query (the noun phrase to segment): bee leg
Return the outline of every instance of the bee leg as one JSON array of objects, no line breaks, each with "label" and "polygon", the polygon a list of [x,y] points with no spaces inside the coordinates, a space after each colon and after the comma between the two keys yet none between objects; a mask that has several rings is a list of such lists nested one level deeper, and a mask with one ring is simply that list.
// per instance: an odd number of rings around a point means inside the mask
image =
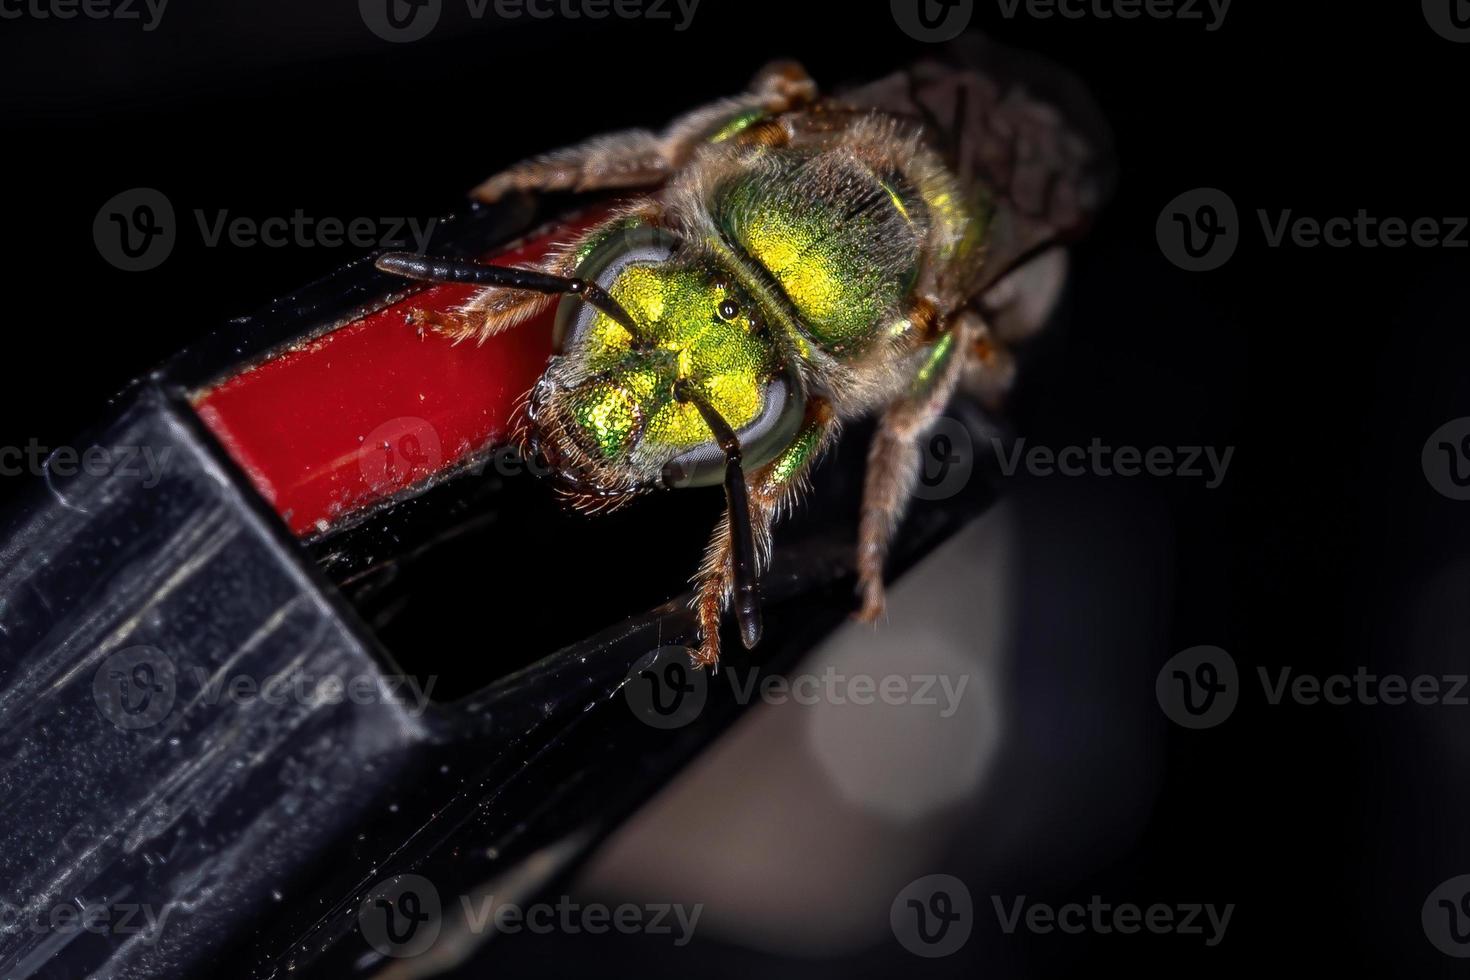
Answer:
[{"label": "bee leg", "polygon": [[861,513],[857,562],[862,608],[854,615],[862,622],[875,623],[882,619],[887,604],[883,573],[892,538],[903,516],[920,473],[919,443],[948,403],[957,387],[971,342],[983,326],[977,313],[964,310],[952,320],[947,332],[954,334],[941,363],[935,366],[926,385],[890,405],[881,418],[869,451]]},{"label": "bee leg", "polygon": [[660,184],[673,171],[658,135],[648,130],[630,130],[597,136],[583,143],[537,156],[517,164],[487,179],[471,191],[471,196],[481,202],[492,203],[514,191],[583,191],[645,187]]},{"label": "bee leg", "polygon": [[[729,604],[733,589],[730,516],[728,509],[715,526],[700,569],[696,576],[697,589],[693,604],[698,620],[701,644],[691,655],[693,664],[698,667],[716,667],[720,652],[720,624],[723,611]],[[768,563],[774,510],[757,488],[764,471],[752,475],[749,497],[750,519],[757,550],[757,563],[762,569]]]},{"label": "bee leg", "polygon": [[964,358],[962,383],[966,391],[977,398],[988,409],[994,410],[999,408],[1014,381],[1016,370],[1015,359],[1007,343],[988,327],[988,319],[982,320],[979,315],[971,314],[978,325],[972,332],[966,350],[961,352]]},{"label": "bee leg", "polygon": [[514,290],[490,289],[481,291],[460,307],[444,311],[413,307],[408,314],[408,323],[421,329],[428,329],[455,343],[473,339],[478,343],[527,320],[557,301],[557,296]]},{"label": "bee leg", "polygon": [[[772,542],[772,526],[778,515],[789,510],[803,491],[809,470],[836,434],[837,427],[830,405],[822,399],[813,399],[808,407],[806,418],[798,434],[776,459],[748,475],[747,480],[750,517],[756,549],[756,564],[762,570],[769,564]],[[714,529],[700,569],[694,578],[696,592],[692,605],[697,614],[701,644],[691,657],[695,666],[713,667],[718,663],[720,648],[719,630],[722,613],[729,604],[734,583],[729,515],[727,511]]]},{"label": "bee leg", "polygon": [[470,193],[471,197],[489,204],[514,191],[565,191],[580,192],[651,187],[661,184],[690,159],[695,150],[735,122],[756,113],[779,114],[815,100],[816,86],[800,67],[791,62],[776,62],[757,75],[749,93],[711,103],[680,116],[661,133],[640,129],[620,131],[593,137],[584,142],[523,161],[487,179]]},{"label": "bee leg", "polygon": [[[456,343],[471,339],[481,343],[490,337],[525,322],[558,301],[560,294],[542,289],[515,288],[505,285],[493,285],[478,292],[462,305],[450,310],[437,310],[420,307],[410,309],[407,316],[408,322],[421,330],[430,330]],[[608,226],[607,222],[587,230],[571,242],[561,245],[536,262],[518,268],[529,274],[566,279],[574,274],[577,257],[589,242],[602,233]],[[639,220],[656,222],[663,212],[655,202],[643,202],[635,206],[623,209],[615,220]],[[425,277],[416,269],[389,268],[397,274],[433,282],[466,280],[451,278]],[[417,260],[428,262],[440,261],[429,257],[407,255],[408,262],[399,265],[415,265]],[[399,260],[398,253],[379,256],[378,264]]]}]

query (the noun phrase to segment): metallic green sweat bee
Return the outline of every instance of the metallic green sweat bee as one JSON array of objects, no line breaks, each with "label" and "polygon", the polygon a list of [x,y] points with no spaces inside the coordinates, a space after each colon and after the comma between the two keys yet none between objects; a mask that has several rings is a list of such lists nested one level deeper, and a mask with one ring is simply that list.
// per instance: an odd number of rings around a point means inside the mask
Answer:
[{"label": "metallic green sweat bee", "polygon": [[658,188],[548,255],[536,268],[514,268],[399,253],[379,257],[378,268],[425,282],[474,282],[486,288],[453,314],[414,311],[413,318],[454,339],[485,338],[524,321],[558,300],[554,357],[524,402],[523,448],[545,457],[576,507],[611,508],[653,489],[724,483],[728,507],[695,578],[701,666],[718,662],[721,611],[731,606],[747,648],[760,639],[759,574],[771,555],[771,525],[798,497],[810,472],[847,418],[882,413],[870,455],[859,537],[860,619],[875,621],[884,610],[883,564],[919,469],[917,443],[967,373],[991,393],[1003,389],[1011,369],[1006,344],[1043,319],[1066,259],[1058,244],[1081,229],[1104,195],[1104,143],[1035,95],[1035,85],[996,82],[991,67],[1011,55],[990,47],[965,53],[961,67],[933,62],[827,99],[798,65],[780,62],[759,72],[747,93],[690,112],[660,134],[639,130],[612,134],[526,161],[485,181],[474,194],[487,203],[510,193]]}]

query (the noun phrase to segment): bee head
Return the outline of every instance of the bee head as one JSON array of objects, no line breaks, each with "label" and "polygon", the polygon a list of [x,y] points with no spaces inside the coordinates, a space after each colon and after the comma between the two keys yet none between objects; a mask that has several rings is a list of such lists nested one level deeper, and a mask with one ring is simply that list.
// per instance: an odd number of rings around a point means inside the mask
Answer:
[{"label": "bee head", "polygon": [[696,404],[675,394],[680,382],[694,390],[738,434],[747,471],[774,458],[798,430],[805,409],[799,383],[772,339],[761,310],[712,259],[683,247],[670,233],[643,224],[608,234],[587,250],[575,276],[599,284],[626,312],[636,330],[573,296],[563,300],[557,312],[556,356],[531,395],[529,416],[535,448],[576,482],[604,492],[631,491],[657,486],[695,486],[719,483],[725,474],[725,456]]}]

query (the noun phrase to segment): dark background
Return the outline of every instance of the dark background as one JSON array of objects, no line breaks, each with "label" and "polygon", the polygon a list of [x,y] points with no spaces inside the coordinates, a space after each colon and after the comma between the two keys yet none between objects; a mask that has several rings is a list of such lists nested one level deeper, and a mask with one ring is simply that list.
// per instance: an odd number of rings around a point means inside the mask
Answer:
[{"label": "dark background", "polygon": [[[1209,642],[1230,650],[1248,681],[1242,705],[1222,728],[1200,733],[1165,726],[1167,768],[1151,813],[1122,858],[1028,885],[1035,900],[1236,903],[1227,941],[1212,950],[1181,936],[1014,936],[1000,965],[977,952],[931,963],[893,954],[834,964],[784,961],[700,942],[678,956],[621,940],[568,942],[549,970],[687,975],[690,970],[809,977],[858,971],[946,975],[986,968],[1030,976],[1129,963],[1224,976],[1255,965],[1359,975],[1447,975],[1459,966],[1424,939],[1419,907],[1439,882],[1470,870],[1467,707],[1267,706],[1253,677],[1257,666],[1318,673],[1464,674],[1470,642],[1470,505],[1439,496],[1425,480],[1419,453],[1431,431],[1469,411],[1466,250],[1267,247],[1254,210],[1412,218],[1466,215],[1463,97],[1470,51],[1431,32],[1417,4],[1378,5],[1375,13],[1332,3],[1239,3],[1213,34],[1198,21],[1001,18],[996,3],[980,3],[973,24],[1001,42],[1040,51],[1084,77],[1114,128],[1124,171],[1116,198],[1078,254],[1065,335],[1030,364],[1011,411],[1014,428],[1037,444],[1236,446],[1229,480],[1215,492],[1178,479],[1149,490],[1172,535],[1172,604],[1156,611],[1166,643],[1146,655],[1155,666],[1185,647]],[[886,5],[704,0],[686,33],[665,22],[471,21],[454,1],[429,40],[393,46],[366,30],[353,3],[175,3],[151,34],[134,22],[0,20],[0,110],[8,169],[1,445],[63,445],[104,412],[108,396],[201,333],[361,254],[356,249],[204,248],[192,210],[254,216],[430,216],[458,208],[464,190],[508,162],[600,131],[660,123],[682,108],[738,90],[767,58],[796,56],[825,84],[874,77],[926,51],[897,28]],[[1214,185],[1232,196],[1245,223],[1240,251],[1221,271],[1190,275],[1165,261],[1154,239],[1155,218],[1178,192]],[[103,262],[92,242],[92,219],[107,198],[136,185],[162,189],[180,215],[180,243],[160,269],[130,275]],[[974,882],[979,932],[997,933],[983,884]],[[0,480],[0,504],[21,488]]]}]

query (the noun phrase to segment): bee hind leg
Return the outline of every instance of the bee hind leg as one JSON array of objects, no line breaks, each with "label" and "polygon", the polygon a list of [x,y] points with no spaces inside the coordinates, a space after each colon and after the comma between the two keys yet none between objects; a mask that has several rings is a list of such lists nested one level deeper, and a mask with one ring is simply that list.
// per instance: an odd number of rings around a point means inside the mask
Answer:
[{"label": "bee hind leg", "polygon": [[861,607],[854,617],[863,622],[876,623],[882,619],[887,605],[883,573],[890,546],[920,473],[919,441],[924,438],[955,392],[967,361],[974,356],[976,340],[989,334],[977,312],[966,310],[957,315],[946,330],[954,335],[942,362],[934,366],[927,383],[890,405],[881,417],[869,451],[861,511],[857,560]]}]

